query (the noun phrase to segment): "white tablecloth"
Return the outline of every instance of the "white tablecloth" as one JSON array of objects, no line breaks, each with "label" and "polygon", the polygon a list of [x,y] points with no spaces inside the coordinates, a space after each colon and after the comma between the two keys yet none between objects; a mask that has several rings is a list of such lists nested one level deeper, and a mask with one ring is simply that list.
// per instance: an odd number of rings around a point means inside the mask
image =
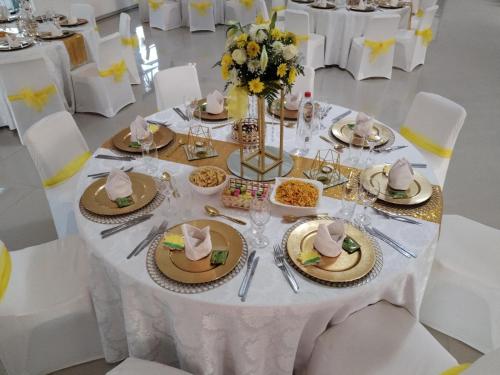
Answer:
[{"label": "white tablecloth", "polygon": [[312,8],[307,4],[300,4],[289,0],[287,8],[307,11],[310,15],[311,32],[325,36],[325,65],[337,65],[344,69],[346,68],[352,39],[363,35],[365,29],[369,18],[376,14],[389,13],[399,14],[401,18],[399,26],[401,28],[406,29],[408,25],[408,17],[410,17],[410,7],[405,7],[397,10],[385,9],[380,9],[374,12],[363,12],[349,11],[345,8],[341,8],[334,10],[323,10]]},{"label": "white tablecloth", "polygon": [[[273,261],[272,247],[256,250],[261,258],[246,303],[241,303],[237,294],[244,272],[220,287],[203,293],[189,295],[176,293],[163,289],[152,281],[145,268],[146,251],[127,261],[126,256],[145,235],[153,224],[157,225],[162,218],[158,215],[147,222],[103,240],[98,233],[109,226],[94,223],[81,216],[75,201],[76,220],[81,234],[91,248],[91,291],[102,337],[106,361],[114,362],[130,356],[174,364],[195,374],[291,374],[294,368],[300,373],[309,359],[315,340],[329,325],[341,322],[352,313],[380,300],[384,300],[406,307],[412,314],[417,315],[433,257],[439,225],[423,221],[421,225],[412,225],[389,220],[372,214],[375,226],[416,251],[418,258],[409,260],[381,242],[384,262],[381,272],[375,279],[363,286],[345,289],[322,286],[294,273],[300,285],[300,293],[294,294]],[[92,159],[81,175],[77,192],[78,198],[91,181],[86,174],[108,169],[123,164],[115,161]],[[289,226],[282,223],[274,211],[265,231],[273,243],[279,242]],[[378,162],[389,162],[405,155],[413,162],[424,161],[418,151],[411,146],[402,151],[377,155]],[[206,217],[202,211],[203,203],[221,207],[218,197],[193,196],[191,204],[194,218]],[[168,169],[178,181],[187,176],[192,167],[174,163],[162,161],[160,170]],[[155,115],[155,119],[175,122],[174,130],[187,131],[174,111],[169,110]],[[335,213],[340,207],[340,201],[325,197],[321,212]],[[294,129],[286,129],[285,142],[287,151],[293,148]],[[325,149],[327,144],[315,137],[309,156],[313,157],[317,149]],[[229,127],[212,131],[215,139],[228,139]],[[228,213],[250,221],[246,211],[224,209]],[[331,111],[325,123],[346,110],[335,106]],[[277,142],[279,133],[270,129],[267,135]],[[401,136],[396,135],[396,144],[408,144]],[[429,170],[421,170],[432,181],[436,180]],[[242,232],[248,228],[226,222]],[[99,148],[98,153],[111,151]]]}]

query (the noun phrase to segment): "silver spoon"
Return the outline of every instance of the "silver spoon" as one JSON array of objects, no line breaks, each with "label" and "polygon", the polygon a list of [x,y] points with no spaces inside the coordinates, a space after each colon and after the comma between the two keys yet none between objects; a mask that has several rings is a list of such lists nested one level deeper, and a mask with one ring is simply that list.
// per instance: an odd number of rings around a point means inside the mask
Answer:
[{"label": "silver spoon", "polygon": [[242,225],[246,225],[246,222],[239,219],[222,214],[220,212],[217,208],[207,205],[204,206],[206,213],[210,216],[216,217],[218,216],[223,217],[229,220]]}]

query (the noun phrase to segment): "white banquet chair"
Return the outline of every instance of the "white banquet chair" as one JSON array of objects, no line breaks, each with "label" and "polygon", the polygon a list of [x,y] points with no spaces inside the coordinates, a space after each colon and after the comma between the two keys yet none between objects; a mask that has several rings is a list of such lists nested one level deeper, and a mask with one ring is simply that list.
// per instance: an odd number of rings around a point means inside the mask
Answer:
[{"label": "white banquet chair", "polygon": [[269,16],[266,5],[264,0],[229,0],[225,2],[225,22],[227,23],[230,21],[238,21],[242,25],[246,25],[254,23],[256,18],[260,14],[264,20],[268,20]]},{"label": "white banquet chair", "polygon": [[433,38],[432,25],[438,6],[434,6],[426,9],[416,30],[400,30],[396,38],[396,43],[394,55],[394,67],[410,72],[414,70],[419,65],[424,64],[428,47]]},{"label": "white banquet chair", "polygon": [[335,374],[358,375],[389,375],[404,374],[437,375],[458,363],[411,314],[403,308],[382,301],[365,308],[348,317],[345,321],[326,330],[317,340],[306,371],[307,375],[330,375]]},{"label": "white banquet chair", "polygon": [[309,32],[310,28],[309,12],[287,9],[285,11],[285,31],[289,31],[295,33],[299,39],[305,39],[300,42],[299,47],[300,52],[303,54],[304,58],[303,64],[311,67],[316,70],[316,69],[324,67],[325,39],[324,35],[315,34]]},{"label": "white banquet chair", "polygon": [[127,68],[129,75],[129,79],[131,84],[140,84],[141,82],[140,76],[138,70],[136,58],[135,51],[138,47],[138,40],[136,35],[132,35],[130,26],[131,20],[130,16],[126,13],[122,12],[120,15],[119,30],[121,37],[121,42],[124,47],[123,51],[123,55]]},{"label": "white banquet chair", "polygon": [[411,21],[411,28],[414,29],[418,28],[420,21],[421,21],[424,14],[425,10],[434,6],[437,4],[437,0],[420,0],[417,9],[416,7],[415,15],[412,16]]},{"label": "white banquet chair", "polygon": [[304,75],[297,75],[295,83],[292,88],[291,93],[294,94],[298,94],[301,98],[305,92],[310,91],[314,98],[314,94],[315,70],[309,66],[304,66]]},{"label": "white banquet chair", "polygon": [[70,9],[70,13],[72,17],[82,18],[87,20],[92,27],[93,27],[95,31],[98,31],[95,14],[95,10],[93,6],[89,4],[75,3],[76,4],[71,4]]},{"label": "white banquet chair", "polygon": [[184,371],[179,369],[158,363],[139,359],[135,358],[128,358],[116,367],[107,373],[106,375],[176,375],[189,375],[190,373]]},{"label": "white banquet chair", "polygon": [[190,64],[182,66],[174,67],[157,72],[154,77],[154,86],[155,88],[158,111],[162,111],[175,106],[184,104],[184,98],[201,99],[202,95],[195,64]]},{"label": "white banquet chair", "polygon": [[31,0],[31,4],[36,15],[42,15],[49,11],[65,15],[68,15],[70,11],[70,2],[67,0]]},{"label": "white banquet chair", "polygon": [[154,28],[158,28],[165,31],[170,30],[181,27],[182,23],[181,16],[181,6],[180,2],[165,0],[148,0],[149,10],[149,19],[150,27]]},{"label": "white banquet chair", "polygon": [[100,40],[98,46],[97,62],[84,65],[76,69],[71,72],[75,94],[76,108],[76,112],[92,112],[101,114],[107,117],[111,117],[115,116],[117,112],[127,105],[135,102],[135,99],[128,76],[127,68],[123,54],[123,47],[121,43],[121,37],[119,33],[114,33]]},{"label": "white banquet chair", "polygon": [[63,111],[48,116],[33,125],[25,134],[26,145],[41,179],[49,205],[59,239],[71,234],[78,233],[74,212],[75,193],[80,172],[91,154],[87,144],[71,115],[67,112]]},{"label": "white banquet chair", "polygon": [[189,0],[188,7],[189,22],[190,32],[199,31],[210,31],[215,32],[215,2],[212,0]]},{"label": "white banquet chair", "polygon": [[445,186],[444,185],[449,164],[456,141],[466,117],[466,112],[464,108],[458,104],[444,97],[432,93],[420,92],[415,97],[404,122],[399,132],[407,139],[414,144],[423,155],[432,168],[441,187]]},{"label": "white banquet chair", "polygon": [[396,14],[372,16],[369,20],[363,37],[353,38],[348,58],[347,69],[357,81],[372,77],[384,77],[390,79],[392,75],[392,68],[394,59],[395,39],[399,24],[400,16]]},{"label": "white banquet chair", "polygon": [[0,64],[0,83],[2,87],[2,95],[5,95],[5,102],[13,120],[19,136],[21,143],[24,144],[24,134],[32,125],[41,119],[52,113],[65,110],[64,99],[60,92],[58,87],[50,73],[46,63],[42,57],[32,59]]},{"label": "white banquet chair", "polygon": [[[423,299],[420,314],[420,321],[429,326],[450,336],[462,341],[484,353],[500,347],[500,275],[499,271],[500,259],[500,230],[479,223],[464,217],[456,215],[444,215],[442,219],[440,236],[432,269]],[[498,369],[500,374],[500,362]]]},{"label": "white banquet chair", "polygon": [[88,290],[88,251],[84,242],[77,236],[70,236],[62,239],[19,250],[10,252],[12,263],[11,278],[3,300],[0,306],[0,357],[8,375],[35,374],[47,374],[71,366],[103,357],[103,353],[94,310]]}]

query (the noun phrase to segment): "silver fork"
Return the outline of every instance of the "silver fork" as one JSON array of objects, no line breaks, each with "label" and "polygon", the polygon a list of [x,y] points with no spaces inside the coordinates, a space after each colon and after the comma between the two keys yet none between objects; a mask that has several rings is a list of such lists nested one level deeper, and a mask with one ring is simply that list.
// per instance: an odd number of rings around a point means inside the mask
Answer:
[{"label": "silver fork", "polygon": [[168,223],[165,219],[160,225],[157,231],[152,234],[152,235],[145,239],[145,241],[142,245],[134,254],[134,256],[136,256],[140,254],[144,248],[146,248],[154,239],[157,235],[162,234],[164,233],[168,226]]},{"label": "silver fork", "polygon": [[285,261],[284,262],[284,257],[281,251],[280,245],[276,244],[274,246],[274,250],[273,254],[275,263],[280,269],[287,280],[292,289],[295,293],[298,293],[299,288],[298,284],[293,275],[287,267]]}]

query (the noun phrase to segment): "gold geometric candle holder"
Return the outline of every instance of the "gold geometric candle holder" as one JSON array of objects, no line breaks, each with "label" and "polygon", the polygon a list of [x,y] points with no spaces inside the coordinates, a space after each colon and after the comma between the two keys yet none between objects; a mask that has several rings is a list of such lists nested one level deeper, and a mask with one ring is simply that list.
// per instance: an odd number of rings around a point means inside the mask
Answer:
[{"label": "gold geometric candle holder", "polygon": [[183,146],[188,161],[196,160],[214,157],[219,156],[213,145],[210,130],[208,127],[200,125],[194,125],[189,128],[188,136],[187,140],[187,144]]},{"label": "gold geometric candle holder", "polygon": [[345,177],[340,174],[340,154],[331,149],[327,150],[319,150],[311,165],[311,168],[303,172],[306,177],[310,179],[319,181],[323,183],[325,189],[342,183],[346,181]]}]

